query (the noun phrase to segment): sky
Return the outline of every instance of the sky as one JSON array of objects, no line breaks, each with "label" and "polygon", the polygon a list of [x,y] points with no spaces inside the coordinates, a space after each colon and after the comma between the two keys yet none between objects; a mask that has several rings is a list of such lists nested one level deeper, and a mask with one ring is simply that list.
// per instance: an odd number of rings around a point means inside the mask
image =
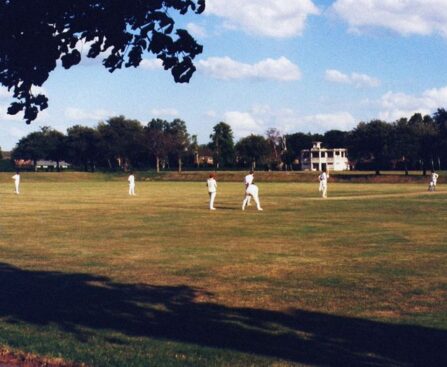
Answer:
[{"label": "sky", "polygon": [[6,110],[12,99],[6,90],[0,87],[0,146],[2,150],[11,150],[19,139],[42,126],[49,126],[65,133],[67,128],[74,125],[95,126],[113,116],[120,115],[146,123],[153,118],[172,120],[179,117],[186,122],[189,133],[197,135],[200,143],[207,143],[214,125],[223,120],[232,127],[236,140],[251,133],[263,135],[268,128],[276,128],[283,133],[304,132],[323,132],[331,129],[350,130],[361,121],[380,119],[391,122],[414,113],[431,114],[438,108],[447,108],[447,0],[207,0],[205,14],[184,16],[173,14],[177,26],[188,30],[205,49],[195,60],[197,70],[189,84],[176,84],[169,72],[164,71],[152,55],[147,54],[139,68],[124,69],[109,73],[101,64],[101,59],[86,59],[69,70],[58,67],[42,87],[49,100],[49,108],[40,113],[39,118],[28,125],[18,116],[7,115]]}]

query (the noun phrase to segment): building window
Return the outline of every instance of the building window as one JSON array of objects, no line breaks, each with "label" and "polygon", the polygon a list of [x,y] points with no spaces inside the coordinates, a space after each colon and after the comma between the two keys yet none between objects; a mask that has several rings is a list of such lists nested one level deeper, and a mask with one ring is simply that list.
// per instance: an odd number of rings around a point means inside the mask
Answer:
[{"label": "building window", "polygon": [[312,152],[312,158],[319,158],[320,154],[319,156],[319,152]]},{"label": "building window", "polygon": [[313,164],[313,168],[314,170],[318,170],[319,169],[319,165],[317,164]]},{"label": "building window", "polygon": [[329,158],[333,158],[334,156],[334,155],[333,151],[329,151],[328,153],[327,151],[327,157]]}]

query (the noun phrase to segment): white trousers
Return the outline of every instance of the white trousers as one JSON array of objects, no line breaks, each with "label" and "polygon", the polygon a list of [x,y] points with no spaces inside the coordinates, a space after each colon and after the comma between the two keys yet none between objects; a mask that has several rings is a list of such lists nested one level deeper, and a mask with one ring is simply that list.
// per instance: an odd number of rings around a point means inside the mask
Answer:
[{"label": "white trousers", "polygon": [[327,184],[323,182],[320,182],[320,186],[319,191],[322,192],[322,197],[325,198],[327,197]]},{"label": "white trousers", "polygon": [[210,199],[209,206],[209,210],[214,209],[214,201],[216,196],[216,192],[209,192]]},{"label": "white trousers", "polygon": [[19,194],[19,183],[15,183],[15,193],[18,194]]},{"label": "white trousers", "polygon": [[130,195],[134,196],[135,194],[135,185],[129,185],[129,195]]},{"label": "white trousers", "polygon": [[258,210],[262,210],[260,203],[259,196],[256,194],[246,194],[242,204],[242,210],[246,210],[245,209],[249,202],[251,198],[252,196],[256,204]]}]

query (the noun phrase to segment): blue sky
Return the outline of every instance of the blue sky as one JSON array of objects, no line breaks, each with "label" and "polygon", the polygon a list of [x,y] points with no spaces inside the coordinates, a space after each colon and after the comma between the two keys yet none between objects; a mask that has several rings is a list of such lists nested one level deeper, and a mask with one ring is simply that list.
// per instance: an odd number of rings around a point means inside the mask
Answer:
[{"label": "blue sky", "polygon": [[189,84],[175,84],[169,72],[164,72],[150,54],[139,68],[119,70],[111,74],[103,68],[99,60],[87,60],[67,71],[58,67],[42,87],[49,98],[49,107],[29,127],[20,118],[6,115],[6,109],[11,100],[6,91],[0,88],[0,148],[10,150],[20,138],[42,126],[48,125],[63,132],[74,124],[92,126],[116,114],[137,119],[143,123],[158,117],[169,120],[180,118],[186,121],[190,134],[197,134],[201,143],[207,143],[213,126],[221,120],[231,125],[237,138],[253,133],[262,134],[269,128],[274,127],[285,133],[297,132],[323,132],[330,129],[349,130],[360,121],[380,118],[390,122],[415,112],[432,113],[439,107],[447,107],[447,0],[243,0],[207,0],[207,9],[204,15],[177,16],[178,25],[188,29],[205,48],[196,61],[198,70]]}]

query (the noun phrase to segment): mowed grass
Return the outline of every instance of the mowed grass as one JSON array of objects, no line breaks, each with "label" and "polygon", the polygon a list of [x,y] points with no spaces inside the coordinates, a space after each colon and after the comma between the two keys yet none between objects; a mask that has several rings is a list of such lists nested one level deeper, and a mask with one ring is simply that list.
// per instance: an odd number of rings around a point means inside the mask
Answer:
[{"label": "mowed grass", "polygon": [[50,181],[29,175],[23,181],[20,196],[13,195],[13,183],[0,179],[0,344],[23,351],[99,366],[443,366],[447,341],[447,190],[430,195],[422,185],[358,184],[329,184],[329,199],[319,199],[317,183],[259,183],[260,197],[264,212],[257,212],[253,206],[241,212],[243,187],[242,183],[219,183],[215,213],[207,210],[208,197],[204,183],[175,182],[137,182],[137,197],[127,196],[127,181],[99,180],[96,175],[58,181],[55,173]]}]

